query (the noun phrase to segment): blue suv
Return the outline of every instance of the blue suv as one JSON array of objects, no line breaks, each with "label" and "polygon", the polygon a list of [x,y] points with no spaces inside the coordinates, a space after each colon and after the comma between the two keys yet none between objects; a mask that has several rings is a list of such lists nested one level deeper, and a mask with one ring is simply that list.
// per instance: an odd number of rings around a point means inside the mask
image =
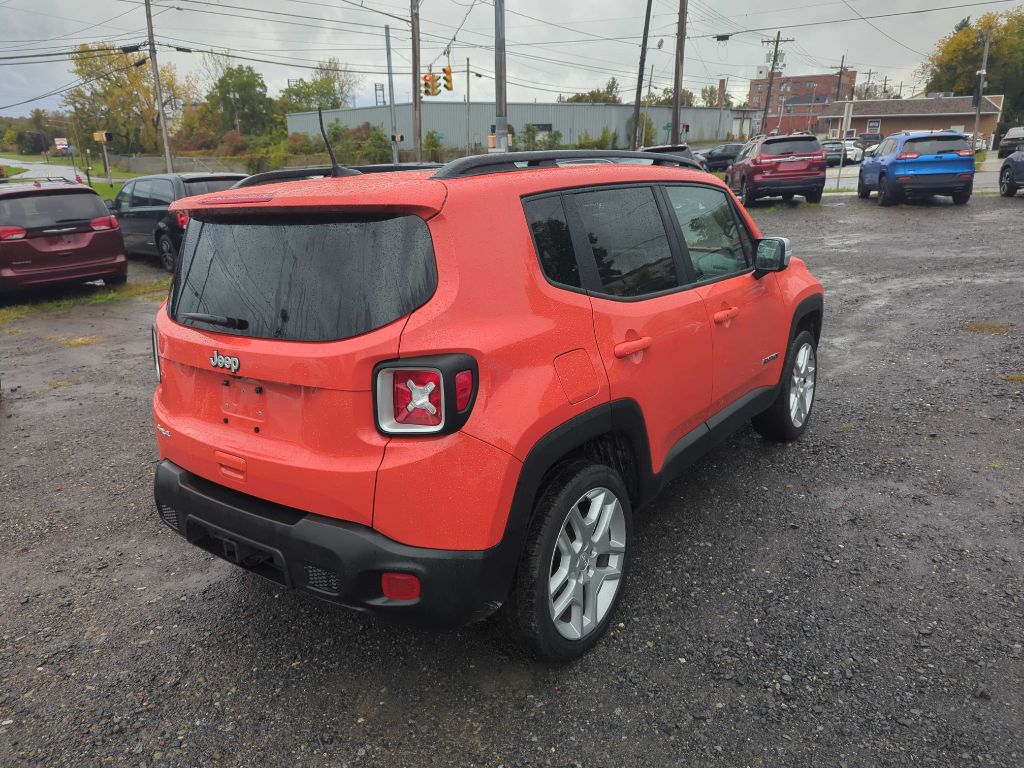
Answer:
[{"label": "blue suv", "polygon": [[858,196],[866,200],[872,191],[877,190],[879,204],[885,206],[897,204],[906,195],[950,195],[956,205],[966,204],[971,197],[974,177],[974,153],[969,141],[963,133],[924,131],[895,134],[883,140],[871,157],[865,157],[860,169],[858,183]]}]

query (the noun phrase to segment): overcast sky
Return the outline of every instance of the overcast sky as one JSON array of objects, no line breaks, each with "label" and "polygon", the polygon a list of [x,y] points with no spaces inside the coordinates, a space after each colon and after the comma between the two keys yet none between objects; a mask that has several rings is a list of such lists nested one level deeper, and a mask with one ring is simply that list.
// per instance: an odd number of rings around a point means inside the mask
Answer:
[{"label": "overcast sky", "polygon": [[[829,71],[844,55],[863,81],[871,68],[874,80],[904,81],[904,96],[912,91],[915,70],[938,41],[964,16],[1014,7],[1006,2],[868,21],[837,20],[965,3],[972,0],[860,0],[689,0],[688,38],[685,49],[685,86],[695,91],[725,75],[738,101],[745,99],[748,84],[770,48],[760,42],[777,30],[796,41],[783,45],[787,74],[798,75]],[[302,66],[333,55],[361,75],[356,105],[374,104],[374,82],[386,83],[383,24],[391,24],[396,103],[408,102],[411,86],[409,4],[394,0],[153,0],[157,41],[289,63],[275,64],[237,60],[261,71],[273,96],[291,79],[309,75]],[[608,77],[617,76],[626,102],[634,98],[645,0],[507,0],[506,9],[508,101],[552,101],[559,95],[603,86]],[[139,0],[0,0],[0,56],[65,50],[80,43],[107,40],[125,45],[145,40],[145,12]],[[421,0],[423,66],[433,62],[436,73],[445,62],[443,51],[454,35],[450,56],[456,69],[455,90],[436,98],[462,101],[465,94],[465,60],[484,77],[473,77],[472,101],[494,101],[494,7],[480,0]],[[68,61],[14,65],[0,59],[0,114],[27,114],[32,107],[60,108],[60,96],[7,107],[74,82]],[[678,6],[670,0],[654,0],[646,78],[654,66],[653,88],[671,86]],[[175,65],[180,72],[198,71],[200,56],[160,47],[158,61]],[[734,33],[728,42],[716,42],[710,35]],[[836,22],[812,26],[793,26],[821,21]]]}]

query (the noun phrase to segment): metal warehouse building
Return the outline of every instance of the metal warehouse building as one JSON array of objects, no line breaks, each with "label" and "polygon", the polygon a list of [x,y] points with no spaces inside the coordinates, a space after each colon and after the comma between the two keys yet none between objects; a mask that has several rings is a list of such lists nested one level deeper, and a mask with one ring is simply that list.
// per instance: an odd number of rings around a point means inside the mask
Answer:
[{"label": "metal warehouse building", "polygon": [[[583,132],[597,138],[606,127],[618,134],[618,147],[628,147],[628,125],[632,115],[632,104],[545,103],[508,103],[508,124],[518,135],[526,124],[536,125],[541,136],[548,132],[560,131],[563,144],[576,144]],[[471,103],[468,108],[465,102],[433,102],[427,99],[423,104],[423,136],[433,130],[441,134],[443,146],[464,147],[468,144],[486,148],[488,136],[494,132],[495,106],[493,102]],[[682,108],[680,124],[690,126],[685,139],[691,142],[720,140],[730,133],[733,137],[748,136],[759,123],[760,111],[746,109]],[[324,111],[324,120],[327,125],[337,121],[346,127],[355,127],[368,123],[390,134],[390,115],[388,106],[373,106]],[[302,133],[312,136],[320,135],[315,111],[287,114],[288,133]],[[397,104],[395,108],[398,133],[404,136],[399,149],[412,150],[412,104]],[[671,106],[643,107],[657,130],[656,144],[669,141],[667,126],[671,119]]]}]

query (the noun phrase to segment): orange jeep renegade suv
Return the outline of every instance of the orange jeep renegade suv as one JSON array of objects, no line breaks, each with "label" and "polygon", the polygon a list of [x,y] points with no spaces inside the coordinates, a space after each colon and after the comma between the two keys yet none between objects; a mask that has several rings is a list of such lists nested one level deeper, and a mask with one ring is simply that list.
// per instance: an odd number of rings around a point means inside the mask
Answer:
[{"label": "orange jeep renegade suv", "polygon": [[438,628],[455,627],[500,609],[537,655],[551,660],[576,657],[594,646],[612,621],[630,569],[633,514],[702,453],[749,420],[769,440],[794,440],[805,430],[812,410],[823,288],[782,239],[765,238],[723,183],[681,158],[614,151],[562,151],[468,157],[430,169],[304,169],[325,177],[291,181],[294,169],[251,177],[232,190],[174,202],[190,219],[168,302],[159,309],[152,335],[157,376],[153,413],[160,460],[154,484],[161,520],[193,544],[270,579],[337,604]]}]

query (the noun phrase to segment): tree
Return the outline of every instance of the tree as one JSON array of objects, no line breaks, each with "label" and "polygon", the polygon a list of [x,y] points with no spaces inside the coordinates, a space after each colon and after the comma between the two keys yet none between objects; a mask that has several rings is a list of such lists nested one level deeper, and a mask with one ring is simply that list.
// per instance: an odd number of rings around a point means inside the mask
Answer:
[{"label": "tree", "polygon": [[222,132],[234,129],[244,134],[260,134],[268,128],[272,121],[272,102],[267,96],[267,88],[262,76],[250,66],[234,66],[228,67],[207,96],[207,103],[218,119],[219,127]]},{"label": "tree", "polygon": [[[718,107],[718,87],[713,85],[709,85],[702,88],[700,96],[702,104],[706,107]],[[733,100],[730,93],[726,91],[724,97],[724,107],[733,107]]]},{"label": "tree", "polygon": [[[673,106],[673,88],[669,87],[664,87],[660,94],[654,95],[649,94],[640,102],[645,105]],[[691,107],[695,105],[695,98],[693,92],[684,88],[681,91],[681,106],[686,107]]]},{"label": "tree", "polygon": [[319,63],[311,80],[301,79],[289,81],[289,85],[282,91],[278,100],[279,108],[283,113],[305,111],[313,111],[319,106],[325,109],[337,109],[350,103],[359,79],[342,66],[336,58],[330,58]]},{"label": "tree", "polygon": [[986,93],[1005,94],[1004,120],[1014,122],[1024,119],[1024,7],[1004,13],[985,13],[974,24],[958,25],[955,31],[940,40],[925,66],[926,90],[949,92],[965,95],[973,92],[977,84],[977,72],[981,64],[983,44],[980,34],[989,34],[990,44]]},{"label": "tree", "polygon": [[538,130],[535,124],[527,124],[524,125],[521,135],[521,139],[522,149],[528,151],[539,149],[538,136]]},{"label": "tree", "polygon": [[442,146],[440,135],[437,131],[431,129],[424,137],[422,143],[422,151],[428,161],[439,161],[440,157],[440,153]]},{"label": "tree", "polygon": [[577,145],[579,149],[615,149],[617,144],[618,137],[617,132],[611,131],[607,126],[603,128],[599,137],[591,137],[588,132],[584,130],[580,135]]},{"label": "tree", "polygon": [[[654,144],[656,139],[656,129],[654,124],[650,117],[641,111],[639,120],[642,132],[640,139],[640,146],[650,146]],[[627,122],[627,129],[631,137],[634,131],[632,116]]]},{"label": "tree", "polygon": [[314,81],[330,83],[334,97],[335,108],[351,105],[356,89],[360,86],[361,78],[351,72],[334,57],[329,57],[328,59],[318,62],[317,67],[314,71]]},{"label": "tree", "polygon": [[621,103],[619,92],[619,85],[616,78],[612,77],[607,82],[603,89],[596,89],[583,93],[577,93],[564,100],[570,103]]}]

